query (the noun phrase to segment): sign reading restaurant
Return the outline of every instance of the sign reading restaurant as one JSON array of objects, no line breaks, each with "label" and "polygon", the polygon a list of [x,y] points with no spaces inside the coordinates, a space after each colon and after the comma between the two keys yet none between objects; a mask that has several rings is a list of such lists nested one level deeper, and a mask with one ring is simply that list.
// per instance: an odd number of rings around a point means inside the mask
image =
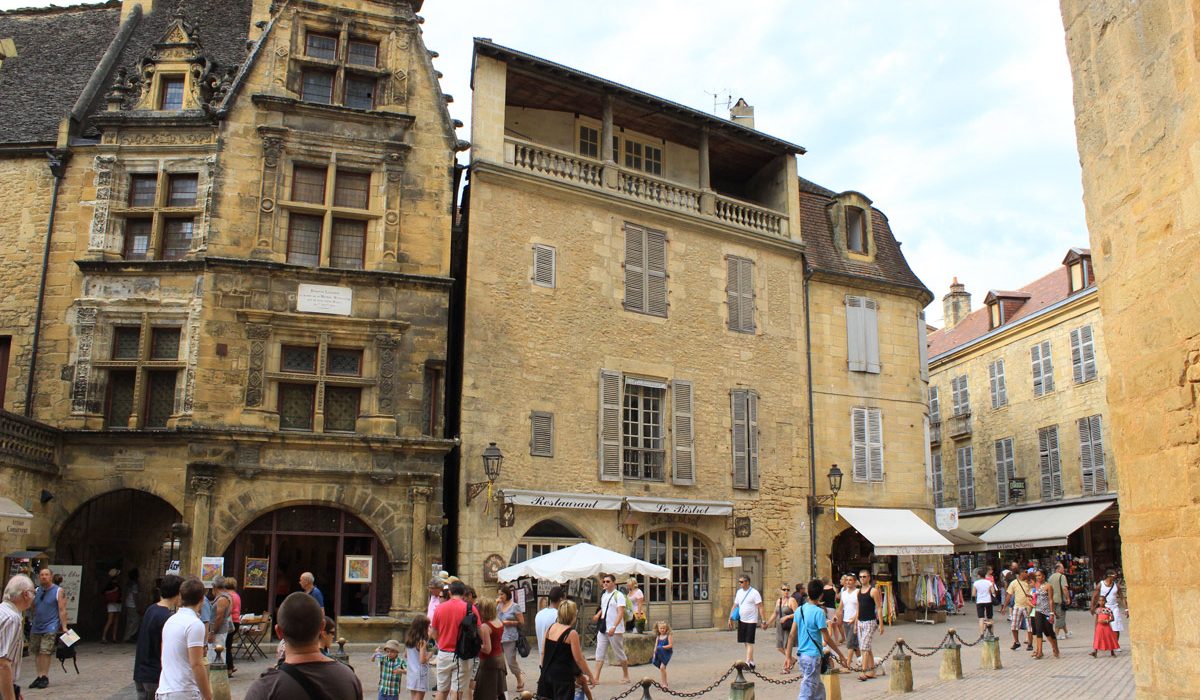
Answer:
[{"label": "sign reading restaurant", "polygon": [[628,497],[594,494],[555,493],[507,489],[502,492],[503,499],[518,506],[557,508],[577,510],[619,510],[623,501],[628,503],[630,509],[637,512],[676,515],[727,516],[733,513],[733,502],[710,501],[695,501],[679,499],[659,499],[643,497]]}]

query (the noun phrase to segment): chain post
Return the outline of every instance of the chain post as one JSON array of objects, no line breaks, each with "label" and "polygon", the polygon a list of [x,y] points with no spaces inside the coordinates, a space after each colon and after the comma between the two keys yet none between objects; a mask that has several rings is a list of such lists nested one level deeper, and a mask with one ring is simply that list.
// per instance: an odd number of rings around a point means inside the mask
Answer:
[{"label": "chain post", "polygon": [[[736,670],[737,676],[736,680],[731,685],[729,695],[729,700],[754,700],[755,690],[755,684],[751,681],[746,681],[742,672],[749,666],[744,662],[740,661],[733,665]],[[752,668],[751,673],[757,674]]]},{"label": "chain post", "polygon": [[902,693],[913,692],[913,682],[911,660],[911,656],[905,653],[906,643],[903,638],[898,638],[894,647],[895,651],[893,656],[889,684],[889,693]]},{"label": "chain post", "polygon": [[654,682],[651,678],[645,677],[640,681],[643,691],[642,700],[651,700],[650,689]]},{"label": "chain post", "polygon": [[958,680],[962,678],[961,647],[959,643],[956,629],[950,628],[947,634],[947,638],[943,645],[943,653],[939,675],[939,680]]},{"label": "chain post", "polygon": [[992,628],[990,623],[987,623],[982,638],[981,657],[981,668],[985,670],[998,670],[1002,668],[1000,653],[999,639],[992,634]]}]

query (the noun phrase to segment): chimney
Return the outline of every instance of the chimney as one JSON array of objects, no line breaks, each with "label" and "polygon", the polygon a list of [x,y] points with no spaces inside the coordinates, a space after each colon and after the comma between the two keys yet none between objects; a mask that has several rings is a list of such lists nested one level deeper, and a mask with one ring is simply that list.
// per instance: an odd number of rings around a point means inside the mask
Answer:
[{"label": "chimney", "polygon": [[733,122],[751,129],[755,129],[754,111],[754,107],[748,104],[743,98],[739,98],[735,104],[730,109],[730,118]]},{"label": "chimney", "polygon": [[944,326],[947,330],[959,324],[971,311],[971,295],[965,291],[965,286],[959,283],[956,276],[952,282],[949,293],[943,297]]}]

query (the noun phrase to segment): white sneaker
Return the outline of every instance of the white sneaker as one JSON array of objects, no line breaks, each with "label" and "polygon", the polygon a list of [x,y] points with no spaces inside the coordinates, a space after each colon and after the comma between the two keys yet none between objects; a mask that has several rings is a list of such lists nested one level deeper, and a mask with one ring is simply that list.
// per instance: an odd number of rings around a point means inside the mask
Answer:
[{"label": "white sneaker", "polygon": [[1070,638],[1074,635],[1069,631],[1067,632],[1066,633],[1066,638]]}]

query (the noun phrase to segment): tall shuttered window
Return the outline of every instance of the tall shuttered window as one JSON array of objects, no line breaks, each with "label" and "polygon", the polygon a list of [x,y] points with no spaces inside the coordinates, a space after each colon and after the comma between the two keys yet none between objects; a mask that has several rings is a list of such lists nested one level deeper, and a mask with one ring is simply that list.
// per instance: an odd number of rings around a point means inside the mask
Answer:
[{"label": "tall shuttered window", "polygon": [[556,248],[541,244],[535,244],[532,249],[533,253],[532,270],[532,280],[535,285],[550,288],[556,287]]},{"label": "tall shuttered window", "polygon": [[1009,483],[1015,476],[1015,464],[1012,438],[1003,438],[994,442],[997,494],[997,505],[1009,505]]},{"label": "tall shuttered window", "polygon": [[1031,347],[1031,358],[1034,395],[1039,397],[1054,391],[1054,383],[1050,341],[1047,340]]},{"label": "tall shuttered window", "polygon": [[884,478],[884,467],[882,410],[878,408],[854,407],[852,411],[852,479],[857,482],[882,482]]},{"label": "tall shuttered window", "polygon": [[727,286],[728,328],[733,331],[748,333],[755,333],[755,297],[753,276],[754,264],[750,259],[734,256],[727,256]]},{"label": "tall shuttered window", "polygon": [[935,508],[940,508],[944,507],[944,481],[942,459],[941,451],[935,451],[931,456],[931,483],[933,494],[933,500]]},{"label": "tall shuttered window", "polygon": [[961,375],[952,379],[952,389],[953,415],[957,416],[970,414],[970,401],[967,375]]},{"label": "tall shuttered window", "polygon": [[959,486],[959,509],[965,511],[974,510],[976,506],[973,455],[973,448],[968,446],[957,448],[957,467]]},{"label": "tall shuttered window", "polygon": [[[683,380],[670,381],[624,375],[618,371],[604,369],[600,371],[599,392],[599,477],[600,481],[642,480],[665,481],[667,445],[671,447],[671,482],[678,485],[694,485],[694,451],[692,407],[692,382]],[[667,410],[671,428],[668,435]]]},{"label": "tall shuttered window", "polygon": [[1063,498],[1063,486],[1059,445],[1058,426],[1049,426],[1038,429],[1039,449],[1039,462],[1041,481],[1042,498],[1044,501],[1057,500]]},{"label": "tall shuttered window", "polygon": [[940,406],[940,398],[938,386],[929,386],[929,407],[930,419],[932,423],[941,423]]},{"label": "tall shuttered window", "polygon": [[625,308],[631,311],[665,317],[667,313],[666,232],[647,228],[626,222],[624,229],[625,235]]},{"label": "tall shuttered window", "polygon": [[750,390],[733,390],[731,394],[731,418],[732,468],[734,489],[759,489],[759,442],[758,419],[758,394]]},{"label": "tall shuttered window", "polygon": [[1108,493],[1107,473],[1102,434],[1102,418],[1099,413],[1088,417],[1078,418],[1077,423],[1080,438],[1082,489],[1084,495],[1095,495]]},{"label": "tall shuttered window", "polygon": [[1096,378],[1097,374],[1094,340],[1092,326],[1089,324],[1071,331],[1070,338],[1072,353],[1073,378],[1075,383],[1084,383]]},{"label": "tall shuttered window", "polygon": [[1007,395],[1005,373],[1005,364],[1003,359],[997,359],[989,365],[989,381],[990,387],[992,408],[1000,408],[1007,405]]},{"label": "tall shuttered window", "polygon": [[553,413],[533,411],[530,416],[531,431],[530,446],[530,456],[547,457],[554,457],[554,418]]},{"label": "tall shuttered window", "polygon": [[879,373],[881,368],[878,336],[877,303],[870,298],[858,296],[845,296],[848,359],[848,366],[850,371],[873,373]]}]

